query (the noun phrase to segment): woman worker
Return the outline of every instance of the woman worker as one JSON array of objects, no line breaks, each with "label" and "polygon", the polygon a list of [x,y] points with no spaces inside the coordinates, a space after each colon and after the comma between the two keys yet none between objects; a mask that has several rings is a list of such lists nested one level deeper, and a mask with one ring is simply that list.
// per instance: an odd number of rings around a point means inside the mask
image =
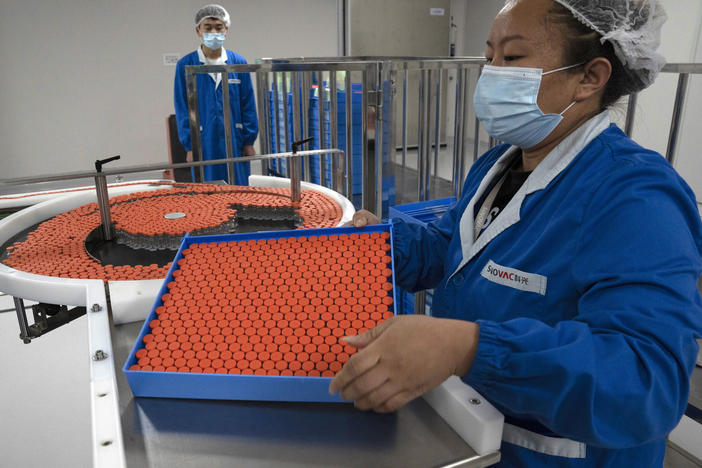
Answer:
[{"label": "woman worker", "polygon": [[[696,284],[702,270],[702,226],[693,193],[662,156],[637,145],[609,120],[607,108],[622,96],[649,86],[664,62],[655,51],[665,14],[656,0],[510,0],[495,19],[487,42],[486,65],[473,96],[477,115],[490,134],[505,143],[486,152],[470,169],[459,203],[439,220],[425,228],[394,220],[396,283],[412,291],[435,287],[432,316],[398,316],[359,336],[344,339],[358,349],[329,386],[361,409],[391,412],[455,374],[488,398],[505,416],[501,466],[662,467],[667,434],[675,427],[687,405],[690,378],[698,350],[695,340],[702,333],[702,304]],[[358,228],[379,221],[368,212],[358,212],[353,221]]]}]

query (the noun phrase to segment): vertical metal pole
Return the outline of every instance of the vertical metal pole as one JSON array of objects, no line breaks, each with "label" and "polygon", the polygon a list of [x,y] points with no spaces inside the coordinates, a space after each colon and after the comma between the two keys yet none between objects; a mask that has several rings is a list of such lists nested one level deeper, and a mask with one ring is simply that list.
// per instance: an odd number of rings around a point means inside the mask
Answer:
[{"label": "vertical metal pole", "polygon": [[300,157],[289,156],[285,159],[287,159],[287,167],[290,168],[290,172],[291,200],[293,204],[299,204],[301,200],[301,170]]},{"label": "vertical metal pole", "polygon": [[[188,106],[190,129],[191,142],[193,158],[195,162],[203,160],[201,141],[200,125],[199,110],[196,74],[191,68],[193,66],[186,66],[186,83],[188,98]],[[200,176],[200,182],[204,182],[204,166],[200,166],[199,170]]]},{"label": "vertical metal pole", "polygon": [[422,290],[414,294],[414,314],[422,315],[426,315],[426,291]]},{"label": "vertical metal pole", "polygon": [[497,140],[491,136],[489,138],[489,148],[492,148],[497,145]]},{"label": "vertical metal pole", "polygon": [[[300,90],[301,92],[300,72],[294,71],[291,74],[292,104],[292,111],[293,115],[292,120],[293,128],[292,141],[298,141],[302,139],[300,115],[301,107]],[[301,199],[301,192],[300,185],[302,169],[302,161],[301,157],[293,157],[288,159],[287,165],[291,184],[291,194],[293,203],[299,203]],[[307,163],[307,167],[309,167],[309,156],[304,156]],[[306,178],[310,177],[308,172]]]},{"label": "vertical metal pole", "polygon": [[[480,152],[480,122],[476,114],[474,125],[474,146],[473,163],[479,158]],[[478,75],[475,81],[475,85],[473,88],[477,87],[477,82],[482,72],[483,68],[481,64],[478,69]]]},{"label": "vertical metal pole", "polygon": [[424,84],[427,78],[427,70],[420,70],[418,82],[418,99],[417,134],[417,201],[424,201],[422,188],[424,184],[423,178],[423,151],[424,145],[423,140],[424,134],[423,130],[424,110]]},{"label": "vertical metal pole", "polygon": [[431,97],[433,81],[435,78],[435,72],[432,70],[427,70],[427,78],[424,91],[425,95],[425,108],[426,118],[423,129],[425,133],[423,138],[424,144],[424,155],[423,159],[424,165],[422,169],[423,173],[423,179],[424,183],[423,190],[424,196],[423,200],[430,200],[431,166],[431,158],[430,158],[432,142],[431,134],[433,125],[432,124],[432,114]]},{"label": "vertical metal pole", "polygon": [[389,76],[391,62],[384,62],[383,64],[377,63],[372,75],[374,78],[373,82],[372,80],[375,98],[374,103],[375,110],[373,113],[375,120],[374,129],[375,141],[373,145],[374,151],[373,155],[375,162],[374,192],[375,196],[375,208],[373,211],[378,217],[383,218],[387,216],[383,211],[383,176],[384,162],[386,159],[384,144],[385,131],[384,127],[385,123],[383,114],[384,108],[384,101],[387,95],[391,94],[389,87],[390,83]]},{"label": "vertical metal pole", "polygon": [[407,94],[408,76],[408,72],[406,68],[403,74],[403,88],[402,123],[402,164],[403,170],[406,169],[407,143]]},{"label": "vertical metal pole", "polygon": [[[283,99],[284,113],[285,137],[285,151],[291,151],[291,137],[289,129],[290,124],[289,117],[288,92],[288,88],[287,81],[288,73],[283,71],[282,76]],[[290,178],[290,168],[287,159],[286,161],[286,169],[285,176]],[[295,120],[295,116],[293,114],[293,121]],[[279,171],[282,175],[282,172],[279,167]]]},{"label": "vertical metal pole", "polygon": [[[397,71],[393,69],[391,62],[385,62],[383,66],[384,73],[382,102],[381,111],[382,131],[381,150],[379,178],[379,188],[378,197],[383,219],[388,216],[389,205],[383,205],[386,187],[383,184],[384,181],[391,181],[393,172],[395,168],[394,164],[396,151],[395,110],[395,94],[397,78]],[[387,188],[388,192],[388,202],[395,189],[393,185],[389,184]]]},{"label": "vertical metal pole", "polygon": [[297,141],[301,140],[303,136],[302,133],[300,117],[301,106],[300,93],[300,72],[294,71],[292,74],[291,86],[292,90],[292,108],[293,116],[292,120],[293,130],[292,141]]},{"label": "vertical metal pole", "polygon": [[685,73],[681,73],[679,77],[673,111],[671,126],[666,154],[666,158],[672,166],[675,162],[676,151],[679,137],[681,119],[684,109],[684,105],[689,79],[689,74]]},{"label": "vertical metal pole", "polygon": [[[226,152],[226,156],[229,160],[233,158],[233,152],[232,129],[229,87],[228,73],[224,71],[220,73],[221,79],[222,97],[225,138]],[[234,185],[235,181],[234,170],[234,162],[230,162],[225,165],[227,166],[228,182],[230,185]],[[222,157],[218,155],[217,157]]]},{"label": "vertical metal pole", "polygon": [[420,135],[420,143],[418,146],[418,182],[419,186],[418,201],[426,201],[428,198],[428,191],[430,162],[429,157],[431,141],[431,92],[432,70],[422,70],[420,78],[420,114],[418,124],[418,131]]},{"label": "vertical metal pole", "polygon": [[636,107],[637,103],[638,93],[633,93],[629,95],[627,109],[625,127],[625,133],[630,137],[632,136]]},{"label": "vertical metal pole", "polygon": [[375,111],[369,103],[369,93],[372,91],[377,96],[376,80],[371,78],[371,71],[367,67],[362,73],[362,139],[363,143],[362,150],[362,167],[363,171],[362,186],[362,208],[375,213],[380,217],[381,213],[377,212],[376,195],[377,186],[375,186],[376,174],[376,154],[375,141],[369,139],[368,130],[370,125],[376,130],[376,118]]},{"label": "vertical metal pole", "polygon": [[14,303],[19,325],[20,331],[20,339],[26,344],[30,343],[31,339],[28,332],[29,327],[26,316],[26,312],[22,298],[15,297],[13,296]]},{"label": "vertical metal pole", "polygon": [[[318,122],[319,149],[329,148],[328,147],[325,140],[324,121],[325,89],[322,70],[317,72],[318,84],[318,114],[317,112]],[[327,186],[327,178],[326,174],[327,166],[327,159],[325,154],[320,154],[319,157],[320,179],[319,183],[323,186]]]},{"label": "vertical metal pole", "polygon": [[[271,144],[270,117],[269,110],[268,91],[269,87],[268,78],[268,73],[260,70],[255,73],[257,93],[257,107],[260,132],[259,138],[261,154],[269,154],[273,152],[270,150]],[[269,160],[261,160],[261,165],[262,175],[267,175],[269,168]]]},{"label": "vertical metal pole", "polygon": [[[339,149],[338,142],[338,126],[337,111],[338,113],[337,75],[337,71],[329,71],[330,103],[330,125],[331,147],[335,149]],[[338,192],[343,184],[343,174],[340,170],[339,157],[343,156],[343,152],[342,155],[334,154],[331,161],[332,167],[332,189]]]},{"label": "vertical metal pole", "polygon": [[346,122],[346,156],[345,161],[346,183],[346,197],[353,201],[353,160],[354,156],[353,141],[353,118],[352,107],[353,97],[352,86],[351,71],[346,71],[345,82],[346,98],[345,102]]},{"label": "vertical metal pole", "polygon": [[109,241],[113,239],[113,233],[109,203],[109,198],[107,186],[106,177],[102,175],[99,175],[94,178],[96,187],[97,197],[97,201],[101,218],[101,224],[104,240]]},{"label": "vertical metal pole", "polygon": [[459,198],[462,186],[462,160],[464,141],[464,118],[465,104],[464,100],[465,86],[465,69],[459,68],[456,74],[456,86],[454,114],[454,138],[453,161],[452,183],[455,196]]},{"label": "vertical metal pole", "polygon": [[456,196],[460,196],[462,192],[464,179],[466,174],[466,153],[467,149],[466,140],[468,133],[469,120],[470,112],[468,103],[473,100],[469,99],[472,95],[468,88],[469,68],[462,69],[463,89],[462,110],[460,115],[461,125],[461,143],[459,157],[459,169],[458,186],[459,190]]},{"label": "vertical metal pole", "polygon": [[[310,93],[312,86],[311,72],[302,72],[302,88],[293,86],[302,100],[301,115],[301,120],[302,124],[300,128],[301,130],[299,134],[296,138],[301,139],[310,135],[309,115],[310,103]],[[304,158],[305,169],[304,172],[304,179],[307,181],[312,181],[311,158],[308,156]],[[300,117],[297,113],[293,119],[300,119]]]},{"label": "vertical metal pole", "polygon": [[[273,152],[277,153],[281,152],[281,142],[283,139],[281,135],[280,120],[280,112],[279,108],[280,104],[278,82],[279,74],[273,71],[273,77],[272,88],[274,100],[273,104],[274,110],[275,139],[275,149]],[[275,160],[276,164],[276,172],[278,175],[282,175],[281,167],[282,163],[282,159],[278,158]]]},{"label": "vertical metal pole", "polygon": [[478,118],[476,116],[474,126],[474,133],[475,137],[474,139],[473,158],[473,162],[474,162],[478,159],[479,155],[479,148],[480,140],[479,142],[480,134],[480,123]]},{"label": "vertical metal pole", "polygon": [[433,172],[433,178],[430,179],[430,190],[436,191],[436,178],[439,174],[438,161],[439,157],[441,128],[440,124],[441,120],[440,118],[441,114],[441,95],[442,89],[443,69],[439,69],[434,72],[436,76],[436,100],[434,122],[434,149]]}]

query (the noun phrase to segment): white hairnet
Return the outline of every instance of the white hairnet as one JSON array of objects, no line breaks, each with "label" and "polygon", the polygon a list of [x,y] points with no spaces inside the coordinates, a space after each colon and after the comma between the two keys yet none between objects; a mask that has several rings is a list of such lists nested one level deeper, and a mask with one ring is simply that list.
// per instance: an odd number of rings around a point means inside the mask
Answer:
[{"label": "white hairnet", "polygon": [[204,6],[197,11],[195,15],[195,23],[198,27],[202,21],[207,18],[215,18],[220,20],[224,22],[226,27],[229,28],[230,26],[230,17],[228,13],[225,8],[220,5],[216,4],[210,4]]},{"label": "white hairnet", "polygon": [[634,83],[637,91],[650,86],[665,63],[665,58],[656,51],[660,43],[661,28],[667,17],[658,0],[554,0],[569,10],[579,21],[600,34],[602,43],[609,41],[612,45],[616,55],[630,75],[638,83]]}]

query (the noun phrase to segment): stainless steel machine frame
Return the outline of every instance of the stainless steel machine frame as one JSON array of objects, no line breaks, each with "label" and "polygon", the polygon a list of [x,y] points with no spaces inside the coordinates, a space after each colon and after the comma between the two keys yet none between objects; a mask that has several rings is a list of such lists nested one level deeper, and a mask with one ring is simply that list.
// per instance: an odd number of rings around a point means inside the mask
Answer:
[{"label": "stainless steel machine frame", "polygon": [[[500,143],[483,132],[473,110],[472,96],[485,60],[481,57],[405,57],[359,56],[355,57],[298,57],[261,59],[266,64],[281,66],[285,64],[302,66],[305,70],[316,69],[323,63],[331,70],[340,70],[347,64],[371,63],[377,66],[376,93],[368,93],[367,104],[373,107],[363,114],[377,114],[376,139],[375,174],[368,174],[364,164],[364,177],[374,179],[377,184],[376,195],[383,192],[383,172],[382,162],[388,158],[394,161],[396,150],[401,150],[402,157],[399,165],[405,169],[408,146],[407,135],[411,132],[417,132],[417,202],[432,199],[432,190],[438,174],[437,167],[439,148],[444,144],[451,149],[452,162],[451,181],[454,196],[460,196],[463,182],[471,163],[485,150]],[[679,140],[682,115],[690,76],[702,74],[702,64],[680,63],[666,65],[661,73],[678,75],[678,83],[665,158],[674,164]],[[624,131],[631,135],[636,114],[637,93],[629,96]],[[453,140],[442,144],[440,138],[442,127],[448,122],[453,122]],[[408,102],[408,93],[415,86],[420,98],[415,109]],[[416,128],[408,128],[408,117],[412,112],[418,116]],[[394,135],[395,121],[401,119],[401,135]],[[455,85],[445,85],[447,74],[455,81]],[[375,212],[381,214],[380,201],[376,199]],[[442,95],[449,87],[453,100]],[[401,105],[395,106],[395,99],[400,99]],[[261,134],[271,137],[265,128]],[[383,144],[382,137],[390,141]],[[472,160],[468,160],[472,148]]]},{"label": "stainless steel machine frame", "polygon": [[[284,138],[286,151],[292,144],[308,136],[302,133],[308,126],[307,118],[310,107],[309,96],[313,75],[329,77],[329,83],[337,83],[338,73],[344,72],[346,89],[351,89],[351,74],[361,76],[362,107],[370,109],[362,114],[363,141],[362,150],[363,168],[362,207],[374,211],[381,207],[381,194],[376,183],[377,161],[373,138],[369,138],[367,129],[376,127],[375,110],[376,105],[370,96],[378,90],[378,64],[373,62],[346,62],[338,64],[312,63],[300,64],[272,63],[249,65],[186,66],[186,81],[193,156],[196,161],[202,161],[202,150],[200,130],[199,102],[196,83],[196,74],[219,73],[226,84],[230,73],[255,73],[261,148],[262,153],[272,152],[273,132],[270,123],[270,110],[268,104],[268,92],[273,92],[275,110],[279,108],[279,88],[282,87],[284,114],[284,136],[278,135],[276,151],[280,149],[280,141]],[[326,177],[320,177],[320,185],[325,185],[349,197],[352,192],[352,164],[349,153],[340,172],[336,162],[331,161],[333,174],[330,184],[326,184]],[[346,137],[347,147],[351,147],[352,139],[351,117],[351,99],[346,100]],[[324,127],[320,118],[320,146],[329,149],[334,148],[338,142],[338,132],[332,131],[331,145],[325,145]],[[228,159],[233,155],[231,125],[224,125]],[[229,90],[223,93],[224,122],[230,122],[229,109]],[[287,97],[289,90],[292,95],[292,135],[289,130]],[[308,158],[305,163],[304,180],[311,181],[310,162]],[[326,152],[321,153],[320,162],[323,175],[328,162]],[[291,178],[297,171],[286,164],[287,176]],[[335,111],[338,105],[336,87],[332,93]],[[274,115],[276,128],[280,129],[278,111]],[[263,164],[264,174],[270,170],[270,165]],[[230,181],[233,173],[232,162],[229,167]],[[321,118],[323,110],[321,104],[318,111]],[[332,112],[334,121],[336,125],[336,114]],[[236,157],[234,162],[244,161]],[[336,130],[335,124],[331,129]]]},{"label": "stainless steel machine frame", "polygon": [[[478,57],[407,57],[361,56],[359,57],[268,58],[261,61],[267,64],[288,64],[314,68],[322,63],[332,70],[349,63],[371,63],[377,66],[376,92],[368,93],[369,100],[364,101],[364,115],[375,115],[375,174],[370,174],[363,165],[364,183],[374,181],[377,187],[375,209],[364,203],[363,207],[383,216],[381,195],[384,191],[383,180],[393,168],[382,161],[394,161],[397,148],[402,148],[402,167],[406,169],[407,137],[409,132],[417,132],[418,168],[417,199],[423,201],[431,198],[430,192],[437,175],[440,140],[440,124],[445,123],[442,110],[452,111],[454,124],[452,184],[455,192],[459,193],[467,169],[466,152],[471,139],[475,141],[473,145],[473,160],[477,159],[480,149],[477,138],[470,138],[479,128],[469,101],[485,60]],[[455,106],[443,103],[442,94],[445,90],[444,82],[449,73],[456,76],[456,93]],[[420,98],[415,109],[410,108],[408,101],[408,88],[416,85]],[[410,112],[418,114],[417,128],[408,128],[408,116]],[[402,120],[401,135],[395,135],[395,121]],[[367,146],[368,128],[364,125],[364,150]],[[337,105],[333,93],[330,97],[331,107]],[[270,139],[269,134],[262,127],[263,138]],[[396,99],[401,99],[401,108],[396,107]],[[365,184],[362,199],[366,200]],[[347,126],[351,123],[347,112]],[[334,88],[330,79],[330,90]],[[336,127],[332,125],[332,136]],[[367,162],[364,154],[363,163]]]}]

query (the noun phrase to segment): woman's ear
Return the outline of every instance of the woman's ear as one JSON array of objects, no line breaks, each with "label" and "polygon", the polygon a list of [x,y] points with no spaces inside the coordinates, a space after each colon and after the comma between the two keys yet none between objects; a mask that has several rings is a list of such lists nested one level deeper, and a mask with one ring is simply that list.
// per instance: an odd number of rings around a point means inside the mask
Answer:
[{"label": "woman's ear", "polygon": [[599,93],[603,93],[606,86],[611,76],[612,70],[612,64],[605,58],[599,57],[589,61],[584,66],[584,74],[575,91],[574,100],[579,101],[584,101]]}]

